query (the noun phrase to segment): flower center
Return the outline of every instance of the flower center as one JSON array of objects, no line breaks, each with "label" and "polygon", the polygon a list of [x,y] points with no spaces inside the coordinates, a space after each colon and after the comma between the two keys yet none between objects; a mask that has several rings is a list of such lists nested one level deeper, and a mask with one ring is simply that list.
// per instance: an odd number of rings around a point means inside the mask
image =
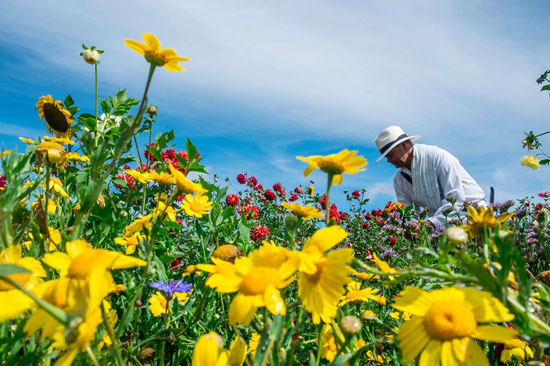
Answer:
[{"label": "flower center", "polygon": [[94,254],[94,251],[90,250],[82,253],[77,256],[72,260],[68,270],[68,276],[75,279],[86,279],[91,272],[94,266],[98,264],[97,257],[97,253]]},{"label": "flower center", "polygon": [[144,55],[147,61],[154,64],[158,66],[163,66],[166,62],[164,55],[151,50],[147,50],[149,51],[145,51],[145,55]]},{"label": "flower center", "polygon": [[44,103],[43,107],[43,111],[45,119],[49,126],[55,131],[65,133],[69,128],[69,123],[66,115],[62,112],[61,107],[53,103]]},{"label": "flower center", "polygon": [[345,168],[340,162],[332,160],[323,160],[317,163],[320,169],[326,173],[333,174],[341,174],[344,170]]},{"label": "flower center", "polygon": [[474,314],[469,305],[463,302],[447,300],[434,303],[425,315],[424,324],[427,332],[431,337],[442,341],[449,340],[456,338],[462,338],[471,335],[477,325]]},{"label": "flower center", "polygon": [[192,211],[197,212],[197,213],[202,212],[203,208],[202,204],[198,202],[194,202],[190,204],[190,207]]},{"label": "flower center", "polygon": [[276,269],[269,267],[256,267],[251,270],[243,279],[240,285],[240,290],[243,294],[248,295],[254,295],[263,294],[269,285],[273,285],[277,289],[281,283],[278,272]]}]

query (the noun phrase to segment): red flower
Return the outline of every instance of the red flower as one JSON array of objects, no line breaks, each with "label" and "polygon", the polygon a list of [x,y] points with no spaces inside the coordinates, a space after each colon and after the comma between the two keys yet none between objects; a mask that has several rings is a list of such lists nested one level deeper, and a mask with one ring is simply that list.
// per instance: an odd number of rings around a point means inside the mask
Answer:
[{"label": "red flower", "polygon": [[[119,173],[115,175],[115,178],[121,179],[125,181],[128,187],[128,189],[133,190],[135,187],[135,183],[134,178],[129,175],[125,173]],[[122,190],[124,188],[120,185],[115,184],[115,186],[118,190]]]},{"label": "red flower", "polygon": [[371,213],[366,213],[364,217],[365,217],[366,220],[369,220],[371,216]]},{"label": "red flower", "polygon": [[274,184],[273,185],[273,190],[276,192],[280,193],[284,192],[284,190],[281,184],[280,183],[276,183]]},{"label": "red flower", "polygon": [[262,192],[264,189],[262,184],[258,184],[254,189],[259,192]]},{"label": "red flower", "polygon": [[364,222],[363,221],[362,226],[364,230],[368,230],[370,228],[370,224],[368,222]]},{"label": "red flower", "polygon": [[151,143],[151,145],[147,148],[145,149],[144,154],[145,158],[150,162],[155,162],[156,160],[156,159],[150,152],[149,150],[152,146],[153,148],[155,147],[155,143]]},{"label": "red flower", "polygon": [[341,220],[345,220],[349,218],[349,215],[345,212],[341,212],[339,213],[339,217]]},{"label": "red flower", "polygon": [[360,199],[361,194],[359,190],[354,190],[352,193],[352,195],[353,197],[358,199],[359,197]]},{"label": "red flower", "polygon": [[326,195],[322,195],[320,198],[319,203],[321,205],[321,209],[324,210],[326,209]]},{"label": "red flower", "polygon": [[237,181],[241,184],[245,184],[246,182],[246,177],[243,173],[237,175]]},{"label": "red flower", "polygon": [[392,246],[396,244],[396,238],[392,236],[391,238],[390,236],[389,244]]},{"label": "red flower", "polygon": [[233,207],[238,205],[239,203],[239,198],[234,194],[230,194],[226,196],[226,200],[225,200],[227,205]]},{"label": "red flower", "polygon": [[182,258],[180,257],[179,257],[170,262],[169,268],[170,270],[174,270],[178,268],[182,262]]},{"label": "red flower", "polygon": [[289,197],[289,201],[292,202],[296,201],[299,198],[297,194],[293,194]]},{"label": "red flower", "polygon": [[257,219],[259,214],[259,210],[258,209],[255,205],[248,203],[248,204],[237,207],[237,211],[241,216],[245,216],[246,218],[250,219],[250,213],[252,213],[252,217],[253,219]]},{"label": "red flower", "polygon": [[253,176],[247,179],[247,184],[251,187],[255,187],[258,183],[257,179]]},{"label": "red flower", "polygon": [[276,194],[272,191],[268,189],[267,189],[264,194],[265,198],[268,200],[272,201],[276,199]]},{"label": "red flower", "polygon": [[334,223],[336,224],[339,223],[340,219],[340,217],[337,206],[336,204],[332,204],[329,210],[329,217],[330,219],[334,219]]},{"label": "red flower", "polygon": [[270,233],[269,228],[263,225],[258,225],[251,231],[250,235],[250,239],[255,242],[265,239]]},{"label": "red flower", "polygon": [[303,193],[303,189],[302,191],[301,187],[296,187],[294,190],[295,193],[297,194],[301,194]]}]

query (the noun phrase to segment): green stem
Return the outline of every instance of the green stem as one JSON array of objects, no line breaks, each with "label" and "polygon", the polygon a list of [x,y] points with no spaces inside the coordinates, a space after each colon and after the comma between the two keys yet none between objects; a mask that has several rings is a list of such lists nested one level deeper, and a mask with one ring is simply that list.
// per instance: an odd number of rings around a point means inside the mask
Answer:
[{"label": "green stem", "polygon": [[291,344],[291,348],[289,356],[287,360],[287,366],[291,366],[293,362],[294,355],[298,342],[297,338],[301,324],[303,312],[301,306],[298,311],[299,311],[298,319],[292,336]]},{"label": "green stem", "polygon": [[154,71],[156,66],[151,63],[145,89],[141,103],[133,123],[122,135],[117,142],[114,153],[111,159],[111,162],[100,177],[96,180],[92,180],[91,187],[84,203],[75,218],[74,229],[71,238],[76,239],[80,236],[82,231],[81,226],[83,220],[86,214],[91,210],[105,183],[108,177],[114,169],[128,142],[130,140],[141,121],[145,110],[145,106],[147,95]]},{"label": "green stem", "polygon": [[103,321],[104,325],[109,336],[110,337],[117,361],[120,366],[124,365],[123,359],[120,351],[120,347],[118,339],[109,323],[109,318],[108,320],[107,314],[104,307],[103,302],[101,304],[101,309]]},{"label": "green stem", "polygon": [[99,364],[91,348],[88,346],[86,349],[86,351],[88,355],[94,366],[99,366]]},{"label": "green stem", "polygon": [[[159,366],[164,366],[165,362],[165,350],[166,342],[164,339],[161,343],[161,345],[159,355]],[[168,317],[169,305],[171,300],[166,299],[165,313],[163,314],[163,318],[164,330],[166,330],[168,325]]]},{"label": "green stem", "polygon": [[98,113],[98,76],[97,61],[94,65],[95,71],[95,123],[97,127]]},{"label": "green stem", "polygon": [[322,331],[323,325],[322,323],[318,325],[318,331],[317,344],[316,361],[315,365],[318,366],[320,362],[322,345]]}]

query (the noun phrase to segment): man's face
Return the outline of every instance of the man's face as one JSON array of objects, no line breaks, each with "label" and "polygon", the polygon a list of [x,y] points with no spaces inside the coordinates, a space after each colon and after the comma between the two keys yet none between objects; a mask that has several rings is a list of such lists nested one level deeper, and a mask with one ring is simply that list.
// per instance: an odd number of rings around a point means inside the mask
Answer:
[{"label": "man's face", "polygon": [[398,169],[407,166],[406,164],[408,157],[408,151],[403,143],[401,143],[390,151],[386,156],[387,161]]}]

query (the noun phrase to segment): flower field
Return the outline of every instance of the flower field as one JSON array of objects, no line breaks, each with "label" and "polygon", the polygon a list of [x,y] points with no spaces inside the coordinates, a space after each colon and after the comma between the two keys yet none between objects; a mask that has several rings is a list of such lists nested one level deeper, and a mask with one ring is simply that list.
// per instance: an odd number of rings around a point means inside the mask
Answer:
[{"label": "flower field", "polygon": [[[367,211],[368,191],[358,189],[347,193],[347,208],[331,203],[331,195],[349,174],[361,174],[368,162],[355,151],[344,150],[327,156],[296,157],[304,163],[303,185],[288,188],[277,182],[261,182],[243,171],[223,181],[203,179],[207,159],[188,138],[185,147],[175,147],[173,131],[154,131],[157,106],[149,105],[146,97],[155,72],[182,71],[181,62],[190,61],[172,49],[163,49],[154,34],[144,34],[144,43],[125,39],[125,44],[144,57],[149,67],[141,100],[129,98],[123,90],[101,101],[96,94],[95,112],[81,112],[69,95],[62,101],[50,95],[37,97],[36,110],[50,135],[32,139],[22,136],[26,151],[1,151],[0,189],[0,365],[190,365],[197,366],[244,365],[447,365],[550,365],[550,287],[550,192],[538,191],[538,196],[491,204],[488,208],[469,205],[444,227],[433,229],[423,223],[427,212],[415,212],[414,208],[390,201],[383,208]],[[102,51],[84,46],[83,59],[97,70]],[[314,185],[306,177],[316,169],[326,173],[326,183]],[[139,146],[138,137],[149,142]]]}]

